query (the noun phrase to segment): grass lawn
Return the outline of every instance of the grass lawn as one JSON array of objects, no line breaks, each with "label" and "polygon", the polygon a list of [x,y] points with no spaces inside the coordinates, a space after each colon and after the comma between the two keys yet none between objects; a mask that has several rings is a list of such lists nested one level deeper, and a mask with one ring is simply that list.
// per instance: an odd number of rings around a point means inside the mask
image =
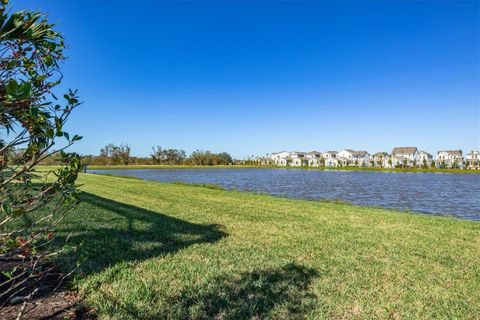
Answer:
[{"label": "grass lawn", "polygon": [[71,240],[84,242],[78,253],[89,257],[82,267],[86,277],[79,280],[79,287],[89,305],[95,307],[101,318],[124,319],[222,319],[263,318],[286,319],[304,318],[315,319],[385,318],[400,319],[424,319],[437,318],[478,319],[480,312],[480,223],[452,218],[435,217],[334,203],[282,199],[264,195],[211,189],[203,187],[161,183],[118,177],[82,174],[79,180],[83,185],[83,202],[65,222],[65,234],[72,231]]}]

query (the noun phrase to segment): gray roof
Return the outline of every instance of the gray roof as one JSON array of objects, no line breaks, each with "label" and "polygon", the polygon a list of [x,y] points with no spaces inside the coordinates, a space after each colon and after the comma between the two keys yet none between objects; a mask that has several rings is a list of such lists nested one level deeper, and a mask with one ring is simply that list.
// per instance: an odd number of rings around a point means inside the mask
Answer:
[{"label": "gray roof", "polygon": [[437,155],[438,154],[442,152],[443,152],[453,155],[460,155],[460,156],[462,155],[462,151],[460,150],[444,150],[442,151],[438,151]]},{"label": "gray roof", "polygon": [[386,152],[378,152],[373,155],[376,157],[383,156],[381,157],[386,156],[389,154]]},{"label": "gray roof", "polygon": [[358,151],[351,149],[344,149],[344,151],[346,151],[350,153],[355,156],[359,157],[363,157],[364,156],[369,152],[365,151]]},{"label": "gray roof", "polygon": [[413,154],[419,150],[415,147],[395,147],[392,151],[392,155],[412,154]]},{"label": "gray roof", "polygon": [[354,155],[362,157],[366,155],[367,154],[369,153],[366,151],[354,151],[353,153]]},{"label": "gray roof", "polygon": [[432,155],[425,151],[420,151],[418,152],[423,153],[429,156],[433,156]]}]

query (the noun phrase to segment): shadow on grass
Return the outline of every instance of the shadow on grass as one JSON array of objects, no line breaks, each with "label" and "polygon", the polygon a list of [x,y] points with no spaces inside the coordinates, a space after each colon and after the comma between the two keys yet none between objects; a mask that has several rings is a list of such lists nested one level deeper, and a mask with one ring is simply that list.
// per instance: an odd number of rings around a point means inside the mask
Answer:
[{"label": "shadow on grass", "polygon": [[[87,193],[82,193],[81,198],[82,202],[76,210],[66,218],[61,227],[61,233],[56,236],[58,243],[63,243],[68,236],[68,243],[81,244],[75,257],[82,256],[86,258],[81,267],[81,271],[88,274],[101,271],[120,262],[139,261],[172,253],[195,244],[215,242],[228,235],[217,224],[195,224],[168,216],[161,213],[147,210],[134,206],[111,200]],[[68,271],[70,261],[61,261],[67,264]]]},{"label": "shadow on grass", "polygon": [[282,267],[244,273],[237,276],[223,276],[215,278],[203,285],[185,288],[177,294],[166,299],[163,304],[146,311],[144,306],[139,308],[134,301],[118,301],[107,292],[101,292],[102,304],[109,306],[106,311],[109,316],[113,316],[121,314],[133,319],[271,319],[303,319],[315,308],[317,301],[315,294],[311,290],[311,286],[314,279],[318,274],[315,270],[295,264],[289,264]]}]

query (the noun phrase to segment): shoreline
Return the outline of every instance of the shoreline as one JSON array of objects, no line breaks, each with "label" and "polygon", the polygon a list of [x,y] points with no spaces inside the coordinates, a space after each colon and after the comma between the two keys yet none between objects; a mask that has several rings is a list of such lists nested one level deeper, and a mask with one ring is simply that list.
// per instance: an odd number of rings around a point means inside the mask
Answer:
[{"label": "shoreline", "polygon": [[475,174],[480,174],[480,170],[450,169],[434,169],[412,168],[380,168],[358,167],[295,167],[273,166],[239,165],[216,165],[212,166],[196,165],[89,165],[87,170],[122,170],[145,169],[154,169],[158,170],[175,169],[280,169],[303,170],[343,171],[359,171],[382,172],[420,173],[452,173]]},{"label": "shoreline", "polygon": [[220,185],[215,184],[195,183],[191,183],[179,180],[171,182],[147,179],[138,177],[123,175],[117,175],[109,173],[103,173],[87,172],[86,175],[97,175],[115,178],[129,179],[129,180],[159,183],[165,185],[172,185],[201,188],[221,191],[234,192],[255,195],[263,195],[285,200],[304,201],[317,203],[334,204],[342,205],[366,209],[374,209],[383,210],[417,216],[437,217],[468,221],[480,222],[480,220],[466,218],[459,215],[443,213],[423,211],[414,211],[407,209],[402,209],[387,207],[383,207],[379,205],[372,205],[358,204],[347,200],[337,199],[310,199],[284,196],[271,194],[266,192],[259,192],[226,188]]}]

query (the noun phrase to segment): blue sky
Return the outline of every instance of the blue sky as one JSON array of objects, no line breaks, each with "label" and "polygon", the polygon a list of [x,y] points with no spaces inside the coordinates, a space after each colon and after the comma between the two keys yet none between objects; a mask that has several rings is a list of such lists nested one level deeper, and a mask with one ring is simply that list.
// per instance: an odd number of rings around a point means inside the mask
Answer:
[{"label": "blue sky", "polygon": [[190,1],[173,2],[157,1],[26,1],[12,0],[17,7],[46,10],[67,38],[69,59],[63,66],[64,88],[78,88],[83,104],[69,122],[70,131],[85,137],[73,150],[84,154],[95,153],[108,142],[130,144],[134,155],[146,156],[154,145],[186,149],[187,153],[197,149],[228,152],[238,158],[284,150],[322,151],[349,148],[372,151],[390,151],[395,146],[416,146],[431,152],[441,149],[461,148],[466,151],[480,148],[480,31],[479,2],[442,1],[360,2],[218,1],[212,2]]}]

